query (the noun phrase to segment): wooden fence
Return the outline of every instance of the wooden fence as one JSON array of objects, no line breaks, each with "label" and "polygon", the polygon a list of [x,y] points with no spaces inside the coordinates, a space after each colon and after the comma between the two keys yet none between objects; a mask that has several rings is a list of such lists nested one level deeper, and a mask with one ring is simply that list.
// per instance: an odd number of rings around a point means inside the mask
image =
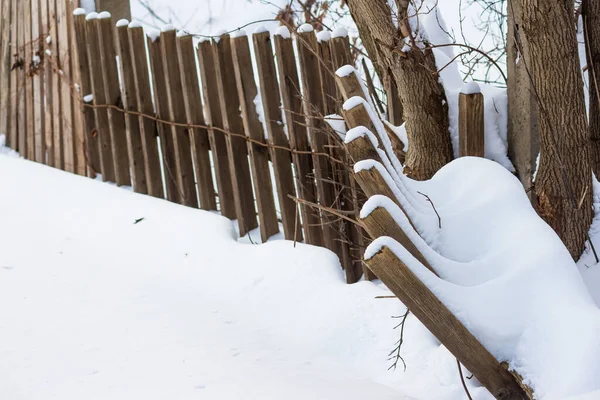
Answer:
[{"label": "wooden fence", "polygon": [[[340,114],[343,97],[335,82],[335,70],[353,62],[349,40],[345,35],[316,34],[305,26],[292,36],[284,27],[274,36],[262,29],[248,37],[242,32],[203,40],[195,45],[193,37],[166,27],[162,32],[146,35],[141,25],[122,20],[115,23],[108,12],[84,14],[75,0],[1,0],[0,133],[7,133],[7,145],[28,159],[81,175],[97,176],[121,186],[131,186],[135,192],[206,210],[216,210],[237,222],[241,236],[258,227],[263,241],[282,230],[286,239],[327,247],[338,255],[349,283],[355,282],[365,273],[367,279],[374,277],[361,261],[367,235],[354,223],[365,195],[348,168],[351,163],[339,135],[326,122],[325,115]],[[483,155],[483,138],[482,95],[461,95],[461,137],[469,135],[460,154]],[[396,119],[401,111],[390,102],[388,109]],[[390,139],[401,149],[399,138],[390,131]],[[363,89],[358,80],[354,89]]]}]

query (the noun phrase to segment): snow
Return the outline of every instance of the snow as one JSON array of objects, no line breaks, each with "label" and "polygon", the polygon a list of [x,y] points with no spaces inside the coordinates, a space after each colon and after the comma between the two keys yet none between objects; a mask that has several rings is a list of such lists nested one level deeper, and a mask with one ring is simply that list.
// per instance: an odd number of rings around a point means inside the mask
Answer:
[{"label": "snow", "polygon": [[161,33],[159,30],[155,29],[150,29],[145,31],[148,37],[153,42],[154,42],[159,38]]},{"label": "snow", "polygon": [[346,37],[348,36],[348,32],[347,29],[341,26],[339,26],[332,31],[332,38],[340,38]]},{"label": "snow", "polygon": [[86,20],[91,20],[99,18],[99,14],[95,12],[90,12],[90,13],[86,15]]},{"label": "snow", "polygon": [[255,29],[254,33],[259,33],[268,32],[269,30],[265,25],[261,24]]},{"label": "snow", "polygon": [[275,32],[275,35],[280,36],[285,39],[287,39],[291,38],[291,35],[289,29],[285,26],[279,26]]},{"label": "snow", "polygon": [[133,21],[129,23],[128,27],[131,28],[138,28],[142,27],[142,24],[137,21]]},{"label": "snow", "polygon": [[94,98],[93,94],[88,94],[83,97],[84,102],[89,103],[91,103],[92,102]]},{"label": "snow", "polygon": [[464,84],[461,90],[461,94],[465,94],[467,95],[472,94],[476,94],[481,93],[481,90],[478,83],[476,82],[472,81]]},{"label": "snow", "polygon": [[247,37],[247,34],[245,30],[241,29],[240,29],[231,33],[231,38],[243,37]]},{"label": "snow", "polygon": [[125,27],[129,26],[129,22],[130,23],[127,19],[121,19],[116,23],[116,27]]},{"label": "snow", "polygon": [[330,40],[331,38],[331,32],[324,30],[319,32],[318,32],[316,36],[318,42],[326,42]]},{"label": "snow", "polygon": [[347,131],[346,123],[343,117],[339,115],[335,114],[331,114],[324,117],[325,122],[335,131],[342,140],[345,138]]},{"label": "snow", "polygon": [[106,11],[103,11],[99,13],[98,16],[99,19],[110,19],[112,17],[110,12]]},{"label": "snow", "polygon": [[346,77],[354,73],[356,73],[356,69],[351,65],[345,65],[336,70],[335,74],[340,77]]},{"label": "snow", "polygon": [[85,9],[83,8],[77,8],[73,11],[73,15],[77,16],[81,15],[85,15],[86,13]]},{"label": "snow", "polygon": [[166,24],[161,28],[161,32],[167,32],[174,31],[176,30],[174,26],[170,24]]},{"label": "snow", "polygon": [[303,23],[305,24],[300,25],[297,30],[300,34],[301,33],[313,32],[314,30],[313,26],[307,23]]},{"label": "snow", "polygon": [[190,36],[190,34],[184,30],[181,30],[177,31],[177,32],[176,36],[181,38],[182,37],[186,37]]},{"label": "snow", "polygon": [[265,115],[264,111],[262,98],[260,92],[254,97],[253,102],[255,107],[255,111],[261,124],[263,128],[263,132],[264,138],[268,140],[268,132],[267,128]]}]

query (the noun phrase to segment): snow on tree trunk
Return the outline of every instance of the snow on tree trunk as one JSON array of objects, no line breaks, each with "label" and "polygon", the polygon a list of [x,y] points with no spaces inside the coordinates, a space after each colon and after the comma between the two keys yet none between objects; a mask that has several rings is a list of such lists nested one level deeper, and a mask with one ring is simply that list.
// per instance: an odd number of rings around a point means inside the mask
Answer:
[{"label": "snow on tree trunk", "polygon": [[418,26],[411,27],[409,17],[415,19],[414,10],[407,12],[409,1],[398,1],[398,10],[392,10],[385,0],[348,0],[347,4],[359,31],[362,40],[377,70],[389,76],[396,83],[399,97],[404,108],[404,116],[410,146],[406,155],[404,172],[410,177],[419,180],[429,179],[442,167],[454,158],[448,128],[448,109],[444,88],[439,81],[434,55],[418,32]]},{"label": "snow on tree trunk", "polygon": [[531,73],[540,108],[540,162],[535,184],[535,191],[538,198],[538,213],[557,232],[575,260],[581,255],[592,219],[592,182],[583,83],[579,67],[578,51],[573,16],[573,3],[559,0],[522,0],[523,15],[520,30],[526,37],[529,45],[529,52],[525,58]]}]

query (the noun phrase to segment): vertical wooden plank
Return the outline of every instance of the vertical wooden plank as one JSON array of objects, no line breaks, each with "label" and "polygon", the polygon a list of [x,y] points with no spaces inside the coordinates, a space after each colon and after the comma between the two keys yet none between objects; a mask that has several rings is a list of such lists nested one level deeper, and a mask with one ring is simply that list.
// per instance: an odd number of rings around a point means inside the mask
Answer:
[{"label": "vertical wooden plank", "polygon": [[[257,222],[248,159],[246,140],[242,137],[229,134],[226,137],[230,162],[235,204],[240,236],[244,235],[251,230],[257,227]],[[217,82],[220,103],[223,114],[224,130],[237,135],[243,134],[243,123],[239,112],[240,106],[235,80],[231,78],[235,76],[233,64],[230,39],[229,35],[223,34],[214,44]]]},{"label": "vertical wooden plank", "polygon": [[68,41],[71,76],[69,80],[73,86],[71,88],[72,109],[73,121],[73,139],[75,167],[75,173],[82,176],[88,175],[88,166],[89,162],[86,153],[86,142],[85,119],[81,107],[83,103],[83,95],[81,89],[81,82],[78,52],[74,37],[75,33],[74,28],[73,15],[74,11],[79,3],[79,0],[68,0],[66,17],[68,32]]},{"label": "vertical wooden plank", "polygon": [[59,98],[55,95],[56,91],[56,83],[58,79],[58,75],[54,73],[54,59],[56,52],[53,52],[55,44],[54,4],[54,0],[42,0],[45,6],[45,21],[44,31],[46,35],[44,42],[45,53],[44,56],[45,91],[46,104],[45,125],[45,132],[46,164],[55,167],[54,127],[54,121],[58,119],[53,116],[59,113],[59,104],[54,102]]},{"label": "vertical wooden plank", "polygon": [[12,149],[17,150],[19,145],[18,130],[18,102],[19,92],[18,88],[19,82],[19,48],[18,25],[18,3],[12,0],[11,15],[11,39],[9,60],[10,68],[10,100],[9,98],[11,114],[8,116],[9,120],[10,138],[9,142]]},{"label": "vertical wooden plank", "polygon": [[229,158],[225,134],[221,131],[223,128],[223,119],[219,101],[219,96],[216,79],[216,70],[214,58],[213,44],[208,40],[203,40],[198,45],[197,53],[200,66],[203,99],[204,103],[206,124],[210,127],[208,131],[215,172],[220,209],[222,215],[231,219],[236,219],[236,212],[232,180],[232,173],[230,169]]},{"label": "vertical wooden plank", "polygon": [[84,101],[89,99],[89,95],[93,96],[90,71],[90,65],[86,47],[88,44],[86,32],[86,22],[85,11],[82,9],[77,9],[74,13],[73,21],[74,25],[74,41],[76,48],[78,58],[78,62],[80,89],[81,100],[83,101],[79,106],[83,115],[85,133],[84,137],[85,145],[86,158],[88,162],[88,167],[93,174],[101,172],[101,168],[99,150],[99,140],[96,129],[94,109],[85,105],[93,103]]},{"label": "vertical wooden plank", "polygon": [[42,24],[41,5],[41,0],[32,0],[32,7],[31,11],[32,21],[32,44],[33,58],[31,67],[33,79],[33,96],[34,136],[34,144],[35,142],[34,157],[35,161],[41,163],[45,163],[45,142],[44,138],[45,126],[45,112],[44,83],[43,65],[42,63],[44,38],[41,29]]},{"label": "vertical wooden plank", "polygon": [[[131,58],[133,65],[137,111],[145,115],[154,116],[154,110],[152,100],[152,92],[150,84],[150,76],[148,66],[148,55],[146,51],[146,43],[143,28],[134,24],[130,24],[128,30]],[[157,127],[156,123],[153,119],[149,118],[140,117],[140,120],[142,145],[145,157],[145,171],[148,188],[148,194],[155,197],[164,198],[164,193],[157,137]]]},{"label": "vertical wooden plank", "polygon": [[262,143],[266,145],[265,132],[257,114],[255,102],[257,100],[258,92],[254,78],[254,74],[248,39],[244,31],[236,37],[231,39],[233,61],[238,94],[241,110],[244,129],[246,136],[259,143],[248,142],[248,150],[250,154],[250,162],[255,194],[262,242],[266,242],[269,237],[279,232],[279,226],[276,211],[270,172],[268,147],[257,144]]},{"label": "vertical wooden plank", "polygon": [[72,89],[70,79],[72,78],[71,67],[71,52],[69,46],[69,32],[70,28],[68,24],[68,0],[57,0],[56,7],[56,25],[58,33],[58,46],[59,86],[61,101],[61,107],[62,130],[61,134],[63,153],[63,169],[69,172],[76,173],[74,137],[73,108]]},{"label": "vertical wooden plank", "polygon": [[[122,107],[122,102],[116,58],[116,54],[114,30],[112,19],[109,13],[101,13],[96,21],[98,30],[98,35],[100,47],[100,68],[102,71],[106,104],[115,106]],[[118,186],[131,185],[130,167],[129,158],[127,152],[127,139],[126,134],[125,121],[123,112],[109,107],[108,112],[109,127],[116,182]]]},{"label": "vertical wooden plank", "polygon": [[[304,111],[313,150],[313,162],[319,203],[325,207],[332,207],[335,201],[334,188],[330,183],[333,179],[330,161],[327,156],[317,154],[327,153],[326,145],[328,141],[328,136],[324,127],[325,122],[323,121],[324,111],[323,98],[321,92],[320,66],[316,36],[310,25],[304,24],[297,34],[297,46],[301,71],[302,91],[304,98]],[[332,219],[327,213],[321,212],[321,221],[325,247],[337,253],[337,248],[339,244],[335,239],[336,235],[334,230],[330,223]]]},{"label": "vertical wooden plank", "polygon": [[34,99],[34,90],[33,79],[34,75],[33,66],[33,56],[32,27],[33,23],[32,18],[32,6],[33,0],[20,0],[23,2],[24,12],[23,28],[24,30],[24,40],[25,46],[23,50],[25,57],[25,111],[26,119],[25,121],[27,133],[27,152],[21,155],[30,160],[35,160],[35,122]]},{"label": "vertical wooden plank", "polygon": [[398,126],[402,125],[403,121],[403,107],[399,97],[398,90],[396,85],[390,73],[388,73],[384,83],[385,87],[386,94],[387,100],[387,115],[388,119],[393,125]]},{"label": "vertical wooden plank", "polygon": [[[181,123],[185,123],[186,119],[182,83],[178,63],[176,44],[176,34],[175,29],[164,29],[161,35],[161,43],[162,55],[164,60],[165,72],[164,78],[166,82],[169,117],[170,121]],[[190,134],[186,128],[179,126],[172,125],[170,130],[172,138],[175,160],[177,182],[181,197],[181,204],[193,207],[198,207],[198,203],[191,152]]]},{"label": "vertical wooden plank", "polygon": [[52,80],[53,90],[53,110],[54,114],[53,118],[53,137],[54,159],[54,167],[60,169],[64,169],[64,154],[62,142],[64,121],[63,114],[62,88],[63,83],[60,77],[60,63],[59,34],[58,11],[57,4],[62,0],[51,0],[51,13],[52,51],[52,60],[53,76]]},{"label": "vertical wooden plank", "polygon": [[27,61],[26,57],[27,41],[26,28],[28,24],[26,23],[27,9],[28,1],[18,1],[18,18],[17,23],[19,39],[18,64],[18,82],[17,89],[19,93],[18,97],[17,122],[18,135],[19,141],[18,150],[24,158],[28,156],[27,147],[28,141],[26,105],[27,97],[27,84],[26,79]]},{"label": "vertical wooden plank", "polygon": [[102,106],[107,105],[106,95],[104,89],[104,78],[100,67],[101,62],[99,38],[98,17],[98,13],[89,13],[86,18],[86,28],[87,52],[89,63],[89,69],[92,98],[92,103],[94,107],[95,123],[95,133],[98,143],[99,158],[102,177],[103,181],[115,182],[116,180],[108,115],[108,110]]},{"label": "vertical wooden plank", "polygon": [[[274,37],[278,77],[287,126],[289,141],[293,151],[292,156],[294,162],[296,180],[299,197],[310,202],[316,202],[316,191],[313,172],[312,159],[310,153],[310,147],[303,115],[303,103],[292,40],[288,28],[282,27]],[[323,238],[318,213],[306,205],[300,205],[300,210],[306,243],[316,245],[323,245]]]},{"label": "vertical wooden plank", "polygon": [[[165,76],[164,60],[162,56],[161,43],[161,39],[158,33],[154,33],[152,37],[148,37],[148,45],[151,65],[153,94],[155,100],[156,114],[159,119],[164,120],[169,120],[169,110],[168,97]],[[163,123],[158,123],[157,125],[160,141],[163,160],[164,179],[166,184],[167,198],[170,201],[180,203],[180,194],[177,186],[176,175],[175,158],[172,140],[170,132],[170,127]]]},{"label": "vertical wooden plank", "polygon": [[10,83],[11,71],[10,73],[11,65],[11,6],[14,1],[8,0],[2,0],[2,15],[0,23],[0,39],[1,43],[0,66],[0,133],[5,134],[6,145],[11,147],[10,136],[10,120],[11,110],[10,105],[11,87]]},{"label": "vertical wooden plank", "polygon": [[[122,103],[125,110],[134,112],[138,110],[137,99],[135,92],[135,81],[129,41],[128,28],[129,21],[125,20],[118,20],[116,27],[117,50],[119,61],[121,84]],[[139,117],[132,114],[125,114],[126,134],[127,149],[130,162],[132,183],[135,192],[144,194],[148,194],[148,188],[146,176],[146,158],[143,150]]]},{"label": "vertical wooden plank", "polygon": [[484,98],[482,93],[480,93],[478,85],[473,82],[467,85],[473,87],[477,87],[466,93],[459,93],[459,157],[467,156],[484,157]]},{"label": "vertical wooden plank", "polygon": [[[187,123],[194,125],[205,125],[195,52],[192,36],[185,34],[177,34],[177,41],[178,59],[182,83]],[[210,145],[207,128],[189,128],[193,161],[199,196],[200,208],[206,210],[216,210],[217,208],[211,165],[210,152]]]},{"label": "vertical wooden plank", "polygon": [[[254,33],[253,38],[254,49],[257,65],[257,70],[260,82],[260,90],[263,106],[265,122],[267,129],[269,141],[272,145],[290,148],[290,143],[285,133],[281,107],[281,101],[273,52],[272,40],[269,31]],[[296,197],[291,152],[281,149],[271,148],[271,158],[273,165],[285,238],[291,240],[302,241],[301,223],[297,219],[298,212],[296,202],[290,197]]]}]

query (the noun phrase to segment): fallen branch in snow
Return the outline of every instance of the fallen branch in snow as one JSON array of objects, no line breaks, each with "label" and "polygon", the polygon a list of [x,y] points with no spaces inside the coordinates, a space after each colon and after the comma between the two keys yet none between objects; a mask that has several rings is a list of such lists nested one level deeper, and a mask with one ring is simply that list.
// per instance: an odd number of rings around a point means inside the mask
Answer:
[{"label": "fallen branch in snow", "polygon": [[458,367],[459,373],[462,385],[469,400],[473,400],[467,387],[465,382],[461,366],[460,362],[458,359],[456,360]]},{"label": "fallen branch in snow", "polygon": [[418,193],[426,198],[428,202],[432,205],[432,207],[436,214],[438,218],[438,222],[440,230],[442,227],[441,222],[441,218],[434,204],[428,195],[425,194],[419,191],[416,192]]},{"label": "fallen branch in snow", "polygon": [[401,322],[393,328],[396,329],[400,327],[400,337],[395,348],[390,352],[388,356],[389,356],[388,360],[395,360],[393,364],[387,370],[395,370],[399,361],[402,361],[404,367],[404,371],[406,371],[406,364],[401,354],[401,350],[403,342],[404,329],[406,320],[410,312],[408,308],[404,315],[397,317],[391,317],[394,318],[402,318]]}]

